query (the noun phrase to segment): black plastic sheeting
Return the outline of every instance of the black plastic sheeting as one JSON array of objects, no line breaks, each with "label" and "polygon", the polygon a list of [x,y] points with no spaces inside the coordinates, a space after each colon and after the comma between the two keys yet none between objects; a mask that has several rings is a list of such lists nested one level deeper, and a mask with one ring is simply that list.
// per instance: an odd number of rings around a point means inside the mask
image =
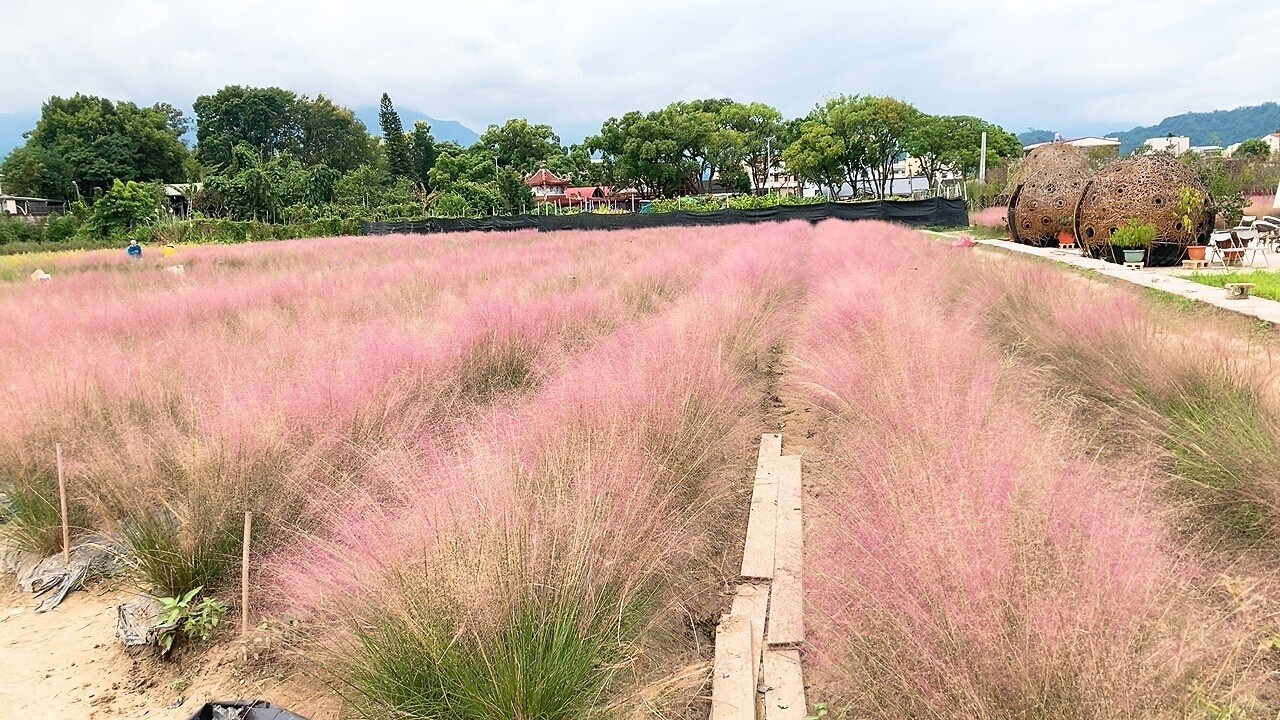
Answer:
[{"label": "black plastic sheeting", "polygon": [[725,210],[710,212],[687,212],[606,214],[588,213],[554,216],[506,216],[450,219],[440,218],[413,221],[361,222],[362,232],[367,235],[485,231],[536,230],[540,232],[571,230],[615,230],[640,228],[709,226],[799,220],[815,223],[825,219],[860,220],[882,220],[920,227],[959,227],[968,225],[967,205],[963,199],[930,198],[916,201],[881,201],[782,206],[757,210]]},{"label": "black plastic sheeting", "polygon": [[269,702],[257,700],[238,700],[207,703],[187,719],[190,720],[307,720],[301,716],[277,707]]}]

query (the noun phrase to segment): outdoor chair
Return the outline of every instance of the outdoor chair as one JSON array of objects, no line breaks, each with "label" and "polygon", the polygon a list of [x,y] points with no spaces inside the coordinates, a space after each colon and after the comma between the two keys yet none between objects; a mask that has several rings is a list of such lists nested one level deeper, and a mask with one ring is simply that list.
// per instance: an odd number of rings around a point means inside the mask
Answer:
[{"label": "outdoor chair", "polygon": [[1243,267],[1251,267],[1260,253],[1264,260],[1264,264],[1269,268],[1269,262],[1258,231],[1252,230],[1238,230],[1234,234],[1244,249],[1242,260]]},{"label": "outdoor chair", "polygon": [[1256,216],[1250,215],[1243,215],[1235,229],[1244,229],[1252,227],[1252,226],[1256,220]]},{"label": "outdoor chair", "polygon": [[1264,246],[1276,243],[1280,236],[1280,221],[1272,221],[1265,218],[1255,221],[1253,228],[1257,230],[1260,244]]},{"label": "outdoor chair", "polygon": [[1215,231],[1211,233],[1208,243],[1209,248],[1208,253],[1209,264],[1211,264],[1216,260],[1223,263],[1225,266],[1226,262],[1221,243],[1232,238],[1232,233],[1229,231]]}]

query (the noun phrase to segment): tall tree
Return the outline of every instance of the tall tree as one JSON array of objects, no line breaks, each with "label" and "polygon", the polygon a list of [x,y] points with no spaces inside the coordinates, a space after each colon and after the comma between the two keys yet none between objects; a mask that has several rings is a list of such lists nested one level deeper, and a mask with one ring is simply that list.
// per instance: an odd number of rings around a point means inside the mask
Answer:
[{"label": "tall tree", "polygon": [[411,177],[413,172],[409,144],[404,132],[401,119],[396,111],[388,94],[383,92],[381,99],[379,118],[387,160],[388,170],[393,177]]},{"label": "tall tree", "polygon": [[502,126],[490,125],[468,151],[486,159],[491,165],[496,158],[499,167],[510,168],[523,175],[530,175],[543,163],[555,172],[563,173],[568,171],[567,152],[550,126],[543,124],[531,124],[524,118],[507,120]]},{"label": "tall tree", "polygon": [[299,144],[296,155],[304,165],[326,165],[342,173],[373,161],[374,153],[373,143],[364,124],[348,109],[337,105],[323,95],[319,95],[313,100],[299,98],[297,113]]},{"label": "tall tree", "polygon": [[785,128],[781,114],[777,109],[762,103],[739,104],[735,103],[721,110],[721,120],[729,128],[736,132],[740,140],[739,153],[741,160],[749,167],[753,190],[763,191],[768,176],[769,168],[776,164],[784,148],[783,139]]},{"label": "tall tree", "polygon": [[424,189],[430,191],[432,187],[430,181],[430,172],[436,162],[439,152],[429,124],[419,120],[415,125],[410,137],[411,162],[413,179]]},{"label": "tall tree", "polygon": [[817,121],[809,121],[802,124],[798,137],[782,152],[782,158],[789,172],[801,181],[811,183],[825,189],[830,197],[834,198],[847,176],[845,165],[846,152],[843,142],[827,124]]},{"label": "tall tree", "polygon": [[69,98],[51,97],[42,108],[41,116],[23,148],[15,151],[5,160],[6,190],[62,199],[81,193],[87,196],[94,189],[105,191],[118,179],[125,181],[180,181],[185,179],[184,165],[188,152],[165,109],[158,107],[142,107],[130,102],[115,103],[104,98],[76,94]]},{"label": "tall tree", "polygon": [[207,166],[223,166],[231,163],[233,147],[245,144],[267,158],[285,152],[297,152],[301,143],[301,129],[299,121],[299,99],[294,93],[280,88],[256,88],[240,86],[226,86],[212,95],[198,97],[194,104],[197,138],[196,157]]}]

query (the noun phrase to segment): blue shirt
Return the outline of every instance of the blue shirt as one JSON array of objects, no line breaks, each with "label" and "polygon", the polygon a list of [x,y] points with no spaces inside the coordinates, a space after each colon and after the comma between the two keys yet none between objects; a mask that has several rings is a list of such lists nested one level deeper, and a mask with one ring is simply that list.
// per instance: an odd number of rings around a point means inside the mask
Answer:
[{"label": "blue shirt", "polygon": [[132,257],[136,257],[140,258],[142,255],[142,245],[129,245],[127,248],[127,254]]}]

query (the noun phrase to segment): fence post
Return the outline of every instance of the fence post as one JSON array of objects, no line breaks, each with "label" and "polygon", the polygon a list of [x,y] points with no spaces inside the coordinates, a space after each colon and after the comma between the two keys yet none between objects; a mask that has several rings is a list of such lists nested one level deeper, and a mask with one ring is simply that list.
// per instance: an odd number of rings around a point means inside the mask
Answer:
[{"label": "fence post", "polygon": [[249,606],[249,568],[252,516],[252,511],[245,511],[242,550],[241,594],[242,612],[241,632],[243,636],[248,634],[250,613]]},{"label": "fence post", "polygon": [[63,547],[63,557],[64,565],[69,565],[70,541],[65,481],[63,469],[61,446],[60,442],[55,444],[59,492],[60,510],[62,525]]}]

